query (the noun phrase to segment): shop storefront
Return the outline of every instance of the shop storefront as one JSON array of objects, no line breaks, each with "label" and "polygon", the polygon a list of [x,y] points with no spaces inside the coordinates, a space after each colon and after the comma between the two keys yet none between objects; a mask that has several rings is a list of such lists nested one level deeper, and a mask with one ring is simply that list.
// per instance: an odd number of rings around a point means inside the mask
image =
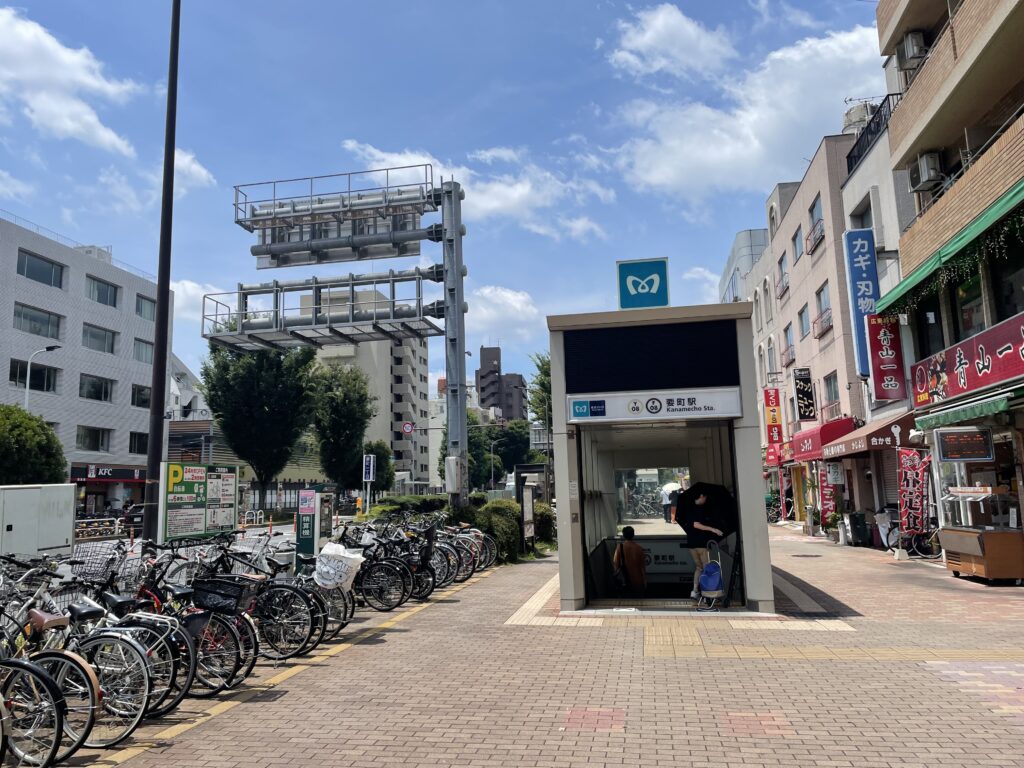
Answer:
[{"label": "shop storefront", "polygon": [[[808,532],[813,532],[813,526],[818,525],[830,515],[839,510],[843,483],[829,473],[824,460],[823,447],[854,430],[855,424],[853,417],[844,417],[799,431],[792,436],[793,463],[790,467],[793,482],[796,519],[806,521]],[[817,516],[811,512],[817,511]]]},{"label": "shop storefront", "polygon": [[146,473],[145,467],[126,465],[109,465],[73,463],[70,468],[70,482],[77,484],[76,516],[80,517],[97,518],[108,516],[113,512],[118,514],[133,504],[143,502]]}]

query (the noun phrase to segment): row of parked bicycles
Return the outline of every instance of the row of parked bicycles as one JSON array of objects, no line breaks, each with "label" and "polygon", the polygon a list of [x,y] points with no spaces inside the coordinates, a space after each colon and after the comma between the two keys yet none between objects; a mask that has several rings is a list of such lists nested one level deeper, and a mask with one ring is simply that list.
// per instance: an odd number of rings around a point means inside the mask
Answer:
[{"label": "row of parked bicycles", "polygon": [[241,686],[262,658],[274,663],[306,654],[339,636],[361,607],[388,612],[411,600],[427,600],[434,591],[465,580],[496,561],[495,541],[475,528],[444,526],[444,515],[421,517],[397,514],[368,524],[342,526],[320,556],[300,554],[278,534],[233,531],[205,540],[87,542],[79,543],[69,558],[0,557],[0,762],[9,754],[18,765],[51,766],[67,760],[84,748],[110,748],[125,742],[144,720],[169,715],[188,697],[209,698]]}]

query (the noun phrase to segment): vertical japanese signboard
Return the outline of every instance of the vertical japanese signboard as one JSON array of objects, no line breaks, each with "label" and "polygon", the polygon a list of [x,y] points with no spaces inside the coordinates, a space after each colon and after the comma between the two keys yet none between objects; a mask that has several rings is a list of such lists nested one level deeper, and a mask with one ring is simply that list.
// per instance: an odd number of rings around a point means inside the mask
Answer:
[{"label": "vertical japanese signboard", "polygon": [[371,483],[375,481],[376,461],[376,454],[365,454],[363,457],[363,483]]},{"label": "vertical japanese signboard", "polygon": [[868,341],[873,396],[876,401],[888,401],[901,400],[907,397],[906,380],[904,374],[904,362],[900,338],[899,323],[896,318],[872,314],[865,318]]},{"label": "vertical japanese signboard", "polygon": [[798,420],[802,421],[809,420],[816,420],[815,401],[811,378],[811,372],[809,368],[795,368],[793,372]]},{"label": "vertical japanese signboard", "polygon": [[923,457],[916,449],[898,448],[899,525],[902,532],[919,533],[928,528],[926,499],[927,495],[927,469],[932,456]]},{"label": "vertical japanese signboard", "polygon": [[875,306],[880,295],[877,272],[875,245],[872,228],[845,231],[843,238],[846,260],[851,318],[854,341],[855,360],[857,373],[863,377],[869,376],[869,362],[865,326],[865,316],[875,313]]},{"label": "vertical japanese signboard", "polygon": [[314,538],[315,518],[315,514],[316,492],[311,489],[299,489],[297,524],[296,530],[297,538],[301,540],[310,539]]},{"label": "vertical japanese signboard", "polygon": [[829,518],[836,512],[835,485],[829,482],[828,471],[825,463],[821,463],[819,467],[819,484],[821,519],[821,524],[823,527],[828,524]]},{"label": "vertical japanese signboard", "polygon": [[233,529],[237,521],[237,467],[164,463],[162,467],[162,492],[160,498],[161,533],[164,541],[183,538],[202,537]]},{"label": "vertical japanese signboard", "polygon": [[764,409],[767,439],[769,445],[781,444],[783,441],[781,403],[779,388],[765,388],[764,393]]}]

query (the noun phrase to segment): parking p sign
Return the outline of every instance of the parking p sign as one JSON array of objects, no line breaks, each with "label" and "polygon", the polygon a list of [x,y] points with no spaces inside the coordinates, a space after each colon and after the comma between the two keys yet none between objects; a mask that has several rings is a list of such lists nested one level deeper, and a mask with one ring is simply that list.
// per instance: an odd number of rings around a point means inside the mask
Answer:
[{"label": "parking p sign", "polygon": [[650,259],[622,261],[617,261],[619,309],[633,309],[669,306],[667,257]]}]

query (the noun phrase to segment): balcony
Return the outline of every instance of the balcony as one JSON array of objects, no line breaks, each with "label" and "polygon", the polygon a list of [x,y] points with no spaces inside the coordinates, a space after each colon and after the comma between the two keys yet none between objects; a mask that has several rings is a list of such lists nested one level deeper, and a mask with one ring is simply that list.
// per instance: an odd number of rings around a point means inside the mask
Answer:
[{"label": "balcony", "polygon": [[902,275],[907,275],[960,232],[1024,177],[1024,102],[1011,117],[1011,121],[1003,125],[989,141],[970,156],[962,170],[946,179],[943,191],[926,205],[918,216],[902,234],[900,240],[900,263]]},{"label": "balcony", "polygon": [[[908,30],[931,29],[938,25],[948,14],[949,9],[948,0],[879,0],[876,11],[876,25],[878,32],[881,54],[886,55],[893,55],[897,45]],[[954,0],[955,5],[960,0]]]},{"label": "balcony", "polygon": [[822,219],[818,219],[812,225],[805,238],[805,253],[812,254],[824,238],[824,223]]},{"label": "balcony", "polygon": [[795,349],[794,345],[789,345],[781,351],[781,363],[784,368],[792,365],[795,361]]},{"label": "balcony", "polygon": [[831,308],[825,308],[812,323],[812,330],[815,338],[820,338],[833,327],[833,318]]},{"label": "balcony", "polygon": [[926,57],[912,72],[912,79],[889,122],[889,137],[893,167],[903,168],[921,153],[937,148],[962,146],[964,131],[980,124],[1007,94],[1009,88],[1020,81],[1020,40],[1024,38],[1024,0],[963,0],[945,26],[931,43]]},{"label": "balcony", "polygon": [[841,402],[837,400],[826,404],[820,409],[820,422],[824,423],[842,418],[843,416]]},{"label": "balcony", "polygon": [[852,173],[868,153],[878,138],[886,129],[894,109],[901,99],[903,94],[896,93],[887,95],[875,109],[870,119],[847,154],[847,163],[848,175]]},{"label": "balcony", "polygon": [[777,300],[782,298],[782,297],[789,289],[790,278],[788,272],[784,272],[777,276],[776,280],[775,295]]}]

